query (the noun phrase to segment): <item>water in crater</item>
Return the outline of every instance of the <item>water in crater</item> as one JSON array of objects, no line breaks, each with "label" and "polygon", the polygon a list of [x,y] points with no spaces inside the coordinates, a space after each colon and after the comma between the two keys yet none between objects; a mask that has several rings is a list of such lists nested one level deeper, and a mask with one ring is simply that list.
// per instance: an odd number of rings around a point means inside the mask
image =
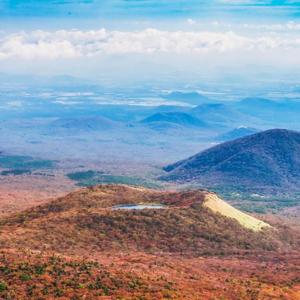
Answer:
[{"label": "water in crater", "polygon": [[165,209],[166,207],[165,205],[157,204],[122,204],[111,207],[114,210],[135,210],[152,209]]}]

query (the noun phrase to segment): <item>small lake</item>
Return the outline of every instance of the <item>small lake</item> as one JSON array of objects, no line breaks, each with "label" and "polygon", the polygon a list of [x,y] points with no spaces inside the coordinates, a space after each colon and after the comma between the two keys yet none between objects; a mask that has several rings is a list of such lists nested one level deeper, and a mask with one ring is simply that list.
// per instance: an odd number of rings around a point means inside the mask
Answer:
[{"label": "small lake", "polygon": [[166,206],[158,204],[120,204],[122,205],[117,205],[112,207],[113,210],[135,210],[152,209],[165,209],[166,207]]}]

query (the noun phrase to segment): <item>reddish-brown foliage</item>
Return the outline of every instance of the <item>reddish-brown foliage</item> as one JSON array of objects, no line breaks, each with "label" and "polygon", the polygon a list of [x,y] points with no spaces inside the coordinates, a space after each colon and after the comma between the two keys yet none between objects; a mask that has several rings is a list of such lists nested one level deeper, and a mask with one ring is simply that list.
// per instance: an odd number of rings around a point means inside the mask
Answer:
[{"label": "reddish-brown foliage", "polygon": [[[72,254],[80,252],[117,251],[133,251],[187,253],[195,256],[200,255],[224,255],[241,251],[253,250],[272,251],[296,249],[299,245],[300,237],[286,228],[268,229],[258,233],[244,228],[234,220],[218,215],[202,206],[205,191],[177,192],[163,192],[119,186],[99,186],[72,193],[48,204],[31,209],[3,219],[2,222],[0,240],[2,247],[22,247],[43,250],[51,250],[59,252]],[[124,203],[158,203],[167,204],[169,208],[158,210],[153,209],[128,211],[124,210],[112,210],[111,206]]]},{"label": "reddish-brown foliage", "polygon": [[[120,186],[99,186],[78,191],[47,204],[0,219],[0,270],[0,299],[133,299],[196,299],[257,300],[273,299],[300,300],[300,276],[299,231],[274,221],[274,227],[258,233],[245,229],[235,221],[216,214],[203,207],[205,191],[178,192],[164,192]],[[169,209],[132,211],[110,209],[115,204],[161,203],[167,205]],[[24,251],[14,249],[35,249]]]}]

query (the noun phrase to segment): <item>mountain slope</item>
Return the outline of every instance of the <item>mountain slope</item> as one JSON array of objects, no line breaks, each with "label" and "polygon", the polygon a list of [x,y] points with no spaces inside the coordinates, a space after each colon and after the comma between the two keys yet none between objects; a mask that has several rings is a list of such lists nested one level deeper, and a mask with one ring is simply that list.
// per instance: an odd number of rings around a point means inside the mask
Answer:
[{"label": "mountain slope", "polygon": [[191,182],[209,186],[225,186],[241,188],[258,192],[259,191],[274,192],[295,191],[299,190],[300,178],[300,133],[292,131],[277,129],[266,131],[225,143],[216,146],[187,159],[168,166],[164,169],[169,173],[161,178],[167,180],[174,180],[182,182]]},{"label": "mountain slope", "polygon": [[[46,204],[0,219],[0,299],[147,299],[151,300],[168,299],[236,299],[253,300],[258,294],[261,299],[282,299],[291,300],[298,299],[300,294],[299,275],[299,257],[300,237],[297,231],[274,221],[271,228],[266,224],[231,207],[214,194],[203,190],[178,192],[174,191],[158,191],[135,187],[115,185],[104,185],[77,191]],[[164,204],[164,209],[147,209],[137,210],[120,208],[120,204],[143,205]]]},{"label": "mountain slope", "polygon": [[[225,204],[213,194],[206,191],[162,192],[141,188],[113,185],[105,185],[77,191],[45,205],[3,219],[1,223],[0,246],[6,248],[13,248],[18,247],[42,250],[51,250],[65,254],[106,251],[142,251],[154,253],[160,252],[189,253],[196,256],[206,254],[231,253],[238,250],[258,250],[273,251],[283,249],[287,250],[295,247],[290,243],[281,241],[280,232],[272,229],[265,223],[237,212],[233,207]],[[114,209],[115,205],[126,204],[142,204],[165,204],[165,209],[144,209],[140,210],[120,209]],[[219,205],[218,210],[214,208],[215,203]]]},{"label": "mountain slope", "polygon": [[74,257],[73,258],[33,251],[0,250],[0,299],[98,299],[139,299],[143,297],[147,299],[161,299],[161,292],[166,291],[173,295],[174,289],[171,285],[166,288],[168,281],[162,277],[161,279],[146,277],[143,278],[130,270],[124,270],[124,268],[110,265],[106,266],[95,261]]}]

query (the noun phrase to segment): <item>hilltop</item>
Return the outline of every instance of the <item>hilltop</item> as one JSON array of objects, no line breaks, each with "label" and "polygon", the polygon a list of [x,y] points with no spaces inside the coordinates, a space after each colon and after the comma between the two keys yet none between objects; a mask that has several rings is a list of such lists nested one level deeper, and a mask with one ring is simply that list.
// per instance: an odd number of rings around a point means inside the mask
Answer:
[{"label": "hilltop", "polygon": [[189,158],[165,167],[166,175],[162,177],[165,180],[172,180],[182,182],[191,182],[212,187],[223,186],[241,188],[254,192],[277,193],[283,193],[287,191],[298,191],[300,180],[300,133],[298,132],[281,129],[274,129],[265,131],[228,142],[220,144],[193,156]]},{"label": "hilltop", "polygon": [[[284,244],[280,242],[280,232],[275,232],[268,224],[242,213],[225,203],[214,194],[206,191],[161,191],[118,185],[103,185],[95,187],[83,189],[51,202],[2,219],[0,240],[2,247],[8,248],[16,246],[41,250],[50,250],[66,253],[93,251],[144,251],[153,253],[157,252],[192,253],[194,255],[224,253],[240,250],[258,249],[265,250],[292,249],[292,244]],[[162,209],[149,209],[137,210],[113,209],[120,204],[132,205],[147,204],[158,204],[166,207]]]}]

